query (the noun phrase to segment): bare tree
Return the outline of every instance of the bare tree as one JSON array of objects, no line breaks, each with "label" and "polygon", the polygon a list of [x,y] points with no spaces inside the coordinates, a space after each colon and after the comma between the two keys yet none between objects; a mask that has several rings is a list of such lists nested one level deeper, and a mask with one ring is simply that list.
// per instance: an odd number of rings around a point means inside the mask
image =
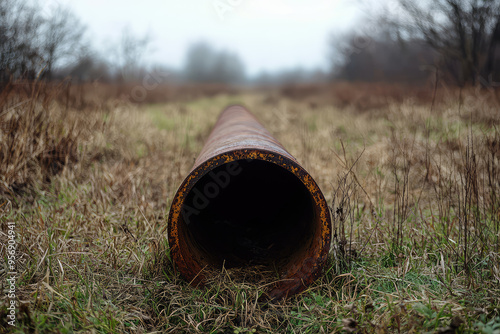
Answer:
[{"label": "bare tree", "polygon": [[43,17],[40,13],[42,12],[36,1],[32,2],[24,0],[0,0],[0,82],[6,82],[13,79],[23,78],[33,80],[42,72],[44,78],[51,79],[55,65],[65,65],[73,59],[77,59],[83,47],[82,38],[85,28],[70,10],[59,6],[47,17]]},{"label": "bare tree", "polygon": [[12,78],[23,78],[33,79],[39,69],[40,59],[38,40],[39,32],[44,20],[40,17],[38,9],[34,6],[22,0],[0,0],[0,83],[8,81]]},{"label": "bare tree", "polygon": [[240,83],[245,79],[244,64],[236,54],[224,51],[219,51],[215,50],[208,44],[204,42],[199,42],[192,45],[188,50],[185,68],[184,72],[186,77],[189,81],[196,82],[227,83],[228,84]]},{"label": "bare tree", "polygon": [[119,68],[122,77],[121,80],[126,81],[130,81],[138,79],[141,69],[141,59],[147,51],[148,47],[151,42],[151,38],[147,34],[141,37],[133,34],[130,28],[128,26],[123,29],[121,40],[115,52],[118,59]]},{"label": "bare tree", "polygon": [[244,71],[244,67],[243,63],[237,54],[229,52],[223,51],[216,54],[216,55],[212,70],[212,81],[229,84],[240,83],[244,80],[245,76]]},{"label": "bare tree", "polygon": [[215,52],[210,45],[204,42],[199,42],[190,46],[190,47],[187,53],[187,57],[184,72],[186,77],[189,81],[198,82],[208,82],[212,80],[212,71],[215,61]]},{"label": "bare tree", "polygon": [[418,2],[409,0],[399,0],[402,9],[402,13],[397,24],[404,32],[416,37],[420,37],[441,54],[449,69],[457,64],[458,70],[456,76],[460,84],[468,83],[477,84],[481,76],[491,79],[494,73],[494,63],[498,56],[495,52],[497,47],[500,43],[500,0],[442,0]]},{"label": "bare tree", "polygon": [[45,77],[50,80],[53,73],[54,67],[58,62],[65,61],[67,62],[78,59],[83,48],[83,43],[82,39],[85,31],[85,27],[80,22],[78,18],[66,7],[58,6],[45,21],[42,28],[42,45],[41,49],[46,68],[45,69]]}]

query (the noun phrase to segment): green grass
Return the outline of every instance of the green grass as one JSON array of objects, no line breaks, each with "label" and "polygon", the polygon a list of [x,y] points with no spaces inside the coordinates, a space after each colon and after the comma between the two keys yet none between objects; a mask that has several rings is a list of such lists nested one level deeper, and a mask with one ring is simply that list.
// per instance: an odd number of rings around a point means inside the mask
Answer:
[{"label": "green grass", "polygon": [[[68,164],[61,173],[23,192],[0,197],[0,222],[3,232],[8,222],[15,222],[18,235],[18,265],[17,297],[20,302],[16,328],[6,326],[6,298],[0,306],[0,330],[18,333],[147,333],[151,332],[218,333],[437,333],[497,333],[500,327],[500,259],[496,243],[497,209],[488,196],[494,188],[487,186],[485,143],[499,134],[493,130],[483,131],[485,123],[470,124],[477,140],[476,148],[479,201],[462,214],[463,204],[457,196],[463,191],[464,152],[440,145],[445,139],[466,147],[467,141],[467,122],[449,111],[453,103],[436,106],[435,113],[427,123],[428,106],[395,105],[374,119],[370,112],[350,114],[341,108],[328,104],[310,108],[308,104],[283,98],[271,103],[262,95],[251,93],[202,98],[182,104],[175,102],[118,110],[86,117],[78,144],[78,161]],[[165,229],[169,206],[175,192],[192,165],[222,108],[242,101],[307,169],[316,180],[334,210],[344,198],[344,209],[350,213],[345,220],[332,216],[337,235],[324,274],[301,294],[278,303],[259,301],[265,291],[261,283],[249,283],[230,270],[222,272],[206,287],[194,288],[180,277],[171,260]],[[429,156],[433,175],[425,181],[425,124],[431,125]],[[395,174],[399,176],[399,188],[410,191],[407,201],[397,201]],[[395,219],[401,219],[403,229],[402,238],[395,240]],[[409,183],[403,184],[405,158],[411,163]],[[412,152],[406,145],[400,150],[390,150],[405,140],[415,143]],[[464,218],[469,224],[467,251],[464,242]],[[94,129],[91,116],[108,125]],[[482,218],[476,223],[474,205],[480,208]],[[409,211],[404,217],[393,212],[404,207]],[[0,278],[4,283],[7,275],[3,270]],[[6,254],[3,249],[1,255],[6,267]]]},{"label": "green grass", "polygon": [[153,123],[160,129],[169,131],[175,129],[175,127],[179,125],[176,121],[178,120],[168,117],[168,116],[165,111],[163,105],[152,105],[147,108],[148,113],[150,113]]}]

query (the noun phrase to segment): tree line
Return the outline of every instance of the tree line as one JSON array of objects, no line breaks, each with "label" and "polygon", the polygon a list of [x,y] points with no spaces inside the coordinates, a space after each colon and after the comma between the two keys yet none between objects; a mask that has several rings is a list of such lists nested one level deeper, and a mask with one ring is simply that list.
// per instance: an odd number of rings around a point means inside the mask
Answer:
[{"label": "tree line", "polygon": [[[248,82],[259,84],[277,84],[287,82],[303,82],[337,80],[377,82],[381,81],[417,83],[425,82],[430,76],[437,76],[449,82],[463,86],[467,84],[489,86],[500,85],[500,0],[441,0],[431,1],[389,0],[390,7],[375,16],[367,25],[355,29],[347,34],[333,38],[329,41],[331,66],[330,71],[294,69],[271,73],[262,73],[251,79],[246,75],[243,61],[237,54],[223,50],[217,50],[203,42],[195,43],[188,49],[184,68],[180,70],[169,69],[171,79],[181,82],[189,82],[237,84]],[[142,63],[142,57],[151,40],[146,36],[136,36],[128,29],[124,29],[121,39],[114,48],[114,54],[103,56],[94,50],[86,37],[86,28],[72,11],[62,6],[58,6],[48,11],[36,2],[25,0],[0,0],[0,84],[15,80],[57,80],[69,77],[80,82],[96,80],[114,82],[141,80],[147,70]]]},{"label": "tree line", "polygon": [[334,75],[338,78],[349,80],[376,81],[397,81],[418,82],[435,75],[447,81],[461,86],[465,85],[500,86],[500,0],[445,0],[425,1],[395,0],[390,2],[393,6],[385,10],[362,29],[332,41],[332,49],[341,51],[342,59],[335,64]]}]

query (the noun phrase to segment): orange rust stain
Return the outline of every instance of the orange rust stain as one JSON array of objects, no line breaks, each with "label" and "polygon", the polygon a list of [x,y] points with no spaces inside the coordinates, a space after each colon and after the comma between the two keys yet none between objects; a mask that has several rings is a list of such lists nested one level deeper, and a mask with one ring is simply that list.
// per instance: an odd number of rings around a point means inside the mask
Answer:
[{"label": "orange rust stain", "polygon": [[[220,154],[202,163],[192,170],[186,178],[177,192],[172,202],[172,206],[168,223],[169,237],[172,241],[171,249],[173,254],[174,259],[181,271],[185,270],[188,277],[192,271],[193,275],[198,275],[199,273],[194,273],[193,269],[198,268],[199,270],[203,269],[189,257],[189,250],[181,248],[179,230],[179,220],[182,206],[185,198],[190,190],[196,182],[195,179],[199,179],[210,170],[218,166],[240,159],[248,159],[268,161],[277,164],[293,173],[297,177],[301,180],[311,194],[318,209],[321,223],[320,228],[321,240],[316,250],[308,256],[316,261],[311,272],[311,278],[304,277],[306,282],[312,282],[317,275],[316,272],[323,266],[317,260],[324,256],[328,251],[331,232],[331,226],[328,207],[324,198],[318,186],[310,175],[296,162],[286,157],[268,152],[263,152],[258,150],[250,149]],[[288,269],[284,279],[298,275],[303,276],[302,270],[300,265],[296,265]],[[283,283],[281,289],[285,289],[292,283]],[[203,282],[203,275],[199,275],[196,282]],[[189,276],[189,280],[194,279],[194,276]]]}]

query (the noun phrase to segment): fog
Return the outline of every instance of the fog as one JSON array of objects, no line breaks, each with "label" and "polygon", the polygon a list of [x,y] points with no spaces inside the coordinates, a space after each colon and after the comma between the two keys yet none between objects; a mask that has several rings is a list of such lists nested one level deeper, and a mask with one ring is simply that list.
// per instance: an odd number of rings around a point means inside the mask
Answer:
[{"label": "fog", "polygon": [[111,0],[104,3],[95,1],[53,0],[41,3],[34,0],[1,0],[2,50],[0,74],[3,82],[18,78],[54,80],[70,77],[77,81],[131,82],[141,80],[147,72],[169,73],[169,81],[178,83],[265,84],[324,82],[336,80],[375,82],[401,82],[420,84],[438,76],[447,82],[460,85],[469,84],[496,85],[500,77],[500,0],[481,3],[471,1],[442,1],[417,4],[407,0],[389,0],[382,2],[317,1],[313,2],[276,0],[272,1],[216,0],[188,2],[149,0],[139,2]]}]

